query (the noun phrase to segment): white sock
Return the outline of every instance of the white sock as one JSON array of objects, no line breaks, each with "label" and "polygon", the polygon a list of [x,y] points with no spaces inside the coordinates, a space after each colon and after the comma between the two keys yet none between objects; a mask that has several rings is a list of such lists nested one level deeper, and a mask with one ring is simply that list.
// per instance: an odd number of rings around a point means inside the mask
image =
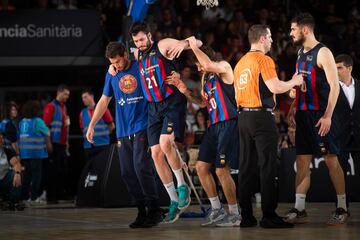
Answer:
[{"label": "white sock", "polygon": [[178,187],[182,185],[186,185],[186,182],[185,182],[182,170],[182,168],[181,168],[177,170],[173,170],[174,173],[177,181],[177,185]]},{"label": "white sock", "polygon": [[234,205],[228,204],[229,212],[230,215],[239,215],[239,213],[238,204],[232,204]]},{"label": "white sock", "polygon": [[296,195],[295,208],[300,211],[304,210],[305,208],[305,204],[306,194],[304,194],[296,193]]},{"label": "white sock", "polygon": [[178,195],[177,195],[175,187],[174,182],[169,182],[171,183],[164,184],[165,187],[172,202],[173,201],[178,202]]},{"label": "white sock", "polygon": [[344,194],[342,195],[337,195],[337,208],[342,208],[346,211],[347,211],[346,202],[346,195]]},{"label": "white sock", "polygon": [[214,197],[209,198],[211,204],[211,208],[214,209],[219,209],[221,208],[221,204],[218,196]]}]

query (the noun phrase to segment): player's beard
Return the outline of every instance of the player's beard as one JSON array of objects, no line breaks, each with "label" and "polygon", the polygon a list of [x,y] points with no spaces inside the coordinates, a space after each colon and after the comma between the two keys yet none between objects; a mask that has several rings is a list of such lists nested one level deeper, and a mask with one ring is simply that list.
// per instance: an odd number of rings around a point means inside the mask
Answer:
[{"label": "player's beard", "polygon": [[139,51],[144,52],[145,52],[149,50],[152,45],[152,43],[149,37],[147,36],[146,35],[147,39],[146,48],[142,50]]},{"label": "player's beard", "polygon": [[292,39],[293,43],[295,46],[302,46],[305,41],[305,37],[303,33],[301,31],[299,39],[295,41],[293,37]]}]

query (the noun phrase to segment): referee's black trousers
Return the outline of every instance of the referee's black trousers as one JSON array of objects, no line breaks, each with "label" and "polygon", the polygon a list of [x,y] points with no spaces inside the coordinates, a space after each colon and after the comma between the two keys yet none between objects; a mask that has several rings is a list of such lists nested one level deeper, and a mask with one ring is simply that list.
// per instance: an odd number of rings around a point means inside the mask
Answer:
[{"label": "referee's black trousers", "polygon": [[254,184],[259,182],[255,180],[260,176],[261,194],[262,200],[261,204],[263,215],[263,217],[272,217],[276,215],[275,210],[277,207],[278,198],[277,179],[276,181],[278,167],[277,152],[278,133],[273,114],[267,111],[263,111],[251,112],[243,111],[239,113],[238,124],[239,124],[240,144],[239,169],[238,187],[239,185],[239,202],[242,212],[242,217],[247,220],[253,216],[253,212],[251,198],[257,186]]}]

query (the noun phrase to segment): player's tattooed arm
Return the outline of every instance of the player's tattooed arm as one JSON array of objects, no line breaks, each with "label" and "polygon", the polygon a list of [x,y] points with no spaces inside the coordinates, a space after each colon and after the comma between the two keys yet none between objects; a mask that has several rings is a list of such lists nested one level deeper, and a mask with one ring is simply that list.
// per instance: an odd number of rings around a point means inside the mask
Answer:
[{"label": "player's tattooed arm", "polygon": [[204,107],[206,106],[204,101],[202,97],[198,94],[197,94],[186,87],[185,83],[181,80],[180,75],[180,74],[174,71],[166,78],[165,83],[170,85],[174,85],[180,92],[186,96],[189,101],[199,105],[200,107]]}]

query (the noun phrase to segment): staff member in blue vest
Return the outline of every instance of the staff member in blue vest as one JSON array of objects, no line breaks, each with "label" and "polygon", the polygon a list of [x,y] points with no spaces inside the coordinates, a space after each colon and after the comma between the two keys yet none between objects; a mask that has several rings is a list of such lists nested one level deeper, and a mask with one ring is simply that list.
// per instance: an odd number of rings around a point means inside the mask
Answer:
[{"label": "staff member in blue vest", "polygon": [[51,142],[53,146],[53,154],[51,155],[47,172],[48,177],[47,188],[47,199],[48,203],[56,203],[60,198],[64,197],[66,184],[68,180],[68,173],[67,154],[66,154],[68,138],[68,130],[70,123],[70,121],[65,104],[69,98],[70,94],[70,89],[65,85],[59,85],[57,89],[56,99],[47,104],[44,109],[43,118],[51,133]]},{"label": "staff member in blue vest", "polygon": [[96,155],[109,145],[110,141],[110,134],[115,128],[114,124],[113,119],[109,110],[107,109],[102,117],[94,127],[94,142],[93,144],[86,140],[86,135],[87,129],[93,115],[95,107],[94,95],[90,88],[83,90],[81,95],[83,103],[86,107],[81,110],[80,115],[80,127],[82,130],[84,138],[83,146],[85,151],[85,157],[86,161],[90,160],[92,156]]},{"label": "staff member in blue vest", "polygon": [[110,101],[114,96],[116,104],[116,134],[118,139],[117,143],[122,177],[130,193],[135,199],[138,210],[138,214],[136,220],[128,226],[135,228],[151,227],[157,225],[162,219],[162,215],[159,207],[158,198],[158,194],[155,182],[153,164],[148,150],[147,131],[148,104],[143,95],[140,83],[140,72],[137,62],[129,60],[127,52],[122,44],[115,42],[110,42],[106,49],[106,56],[117,71],[116,76],[107,73],[102,97],[100,99],[97,104],[86,134],[87,139],[90,143],[94,143],[94,131],[96,124],[101,118],[105,112]]},{"label": "staff member in blue vest", "polygon": [[[19,141],[20,157],[25,169],[23,176],[23,184],[22,193],[23,199],[29,199],[28,203],[41,203],[39,198],[40,194],[42,167],[42,159],[48,158],[48,151],[52,152],[52,146],[50,140],[50,133],[43,120],[39,117],[41,113],[41,106],[39,101],[31,100],[24,104],[22,111],[23,117],[19,124]],[[31,193],[31,198],[29,198],[29,188]]]}]

